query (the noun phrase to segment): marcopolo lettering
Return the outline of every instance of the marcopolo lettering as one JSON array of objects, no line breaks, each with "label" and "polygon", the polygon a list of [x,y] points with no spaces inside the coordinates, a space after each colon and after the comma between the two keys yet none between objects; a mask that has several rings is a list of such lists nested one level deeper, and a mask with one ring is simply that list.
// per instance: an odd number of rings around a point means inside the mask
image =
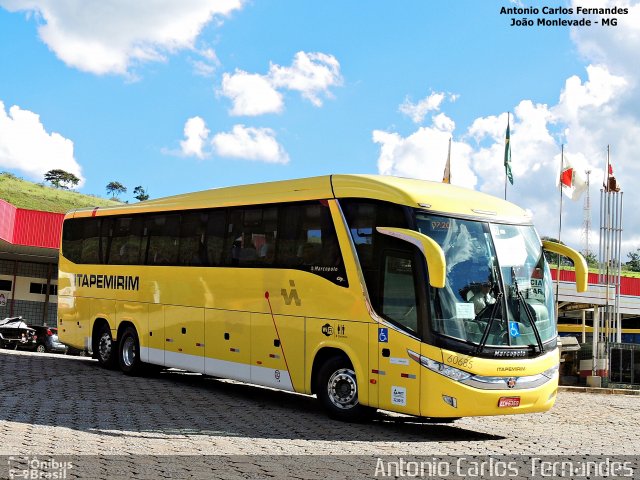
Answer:
[{"label": "marcopolo lettering", "polygon": [[79,287],[83,287],[120,290],[139,290],[139,277],[137,276],[114,275],[76,274],[76,285]]}]

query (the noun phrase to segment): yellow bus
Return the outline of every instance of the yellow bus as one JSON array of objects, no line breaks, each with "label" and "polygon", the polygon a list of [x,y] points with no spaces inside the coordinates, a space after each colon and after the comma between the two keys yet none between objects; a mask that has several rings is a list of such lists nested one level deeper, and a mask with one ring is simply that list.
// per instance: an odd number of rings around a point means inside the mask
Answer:
[{"label": "yellow bus", "polygon": [[[66,214],[62,233],[58,295],[60,340],[74,347],[90,349],[103,367],[120,368],[125,374],[138,375],[147,364],[182,369],[317,396],[331,417],[348,421],[366,419],[376,408],[430,418],[450,419],[468,416],[542,412],[553,406],[557,389],[559,357],[551,278],[541,242],[527,214],[517,206],[485,194],[445,184],[385,176],[335,175],[304,179],[216,189],[115,207],[78,210]],[[578,271],[577,288],[586,289],[586,265],[580,255],[567,247],[545,242],[545,248],[571,257]]]}]

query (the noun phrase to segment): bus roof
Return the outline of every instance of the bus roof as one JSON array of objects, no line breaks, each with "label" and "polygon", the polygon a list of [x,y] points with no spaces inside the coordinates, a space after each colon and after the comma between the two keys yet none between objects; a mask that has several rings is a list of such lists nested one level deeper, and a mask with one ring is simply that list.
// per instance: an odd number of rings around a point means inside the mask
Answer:
[{"label": "bus roof", "polygon": [[381,200],[442,213],[447,213],[509,220],[519,222],[529,222],[531,217],[522,209],[511,203],[477,191],[438,182],[379,175],[346,175],[342,174],[211,189],[203,191],[150,200],[134,204],[124,204],[120,206],[81,209],[68,212],[66,218],[77,217],[128,214],[150,212],[275,203],[334,198],[364,198]]}]

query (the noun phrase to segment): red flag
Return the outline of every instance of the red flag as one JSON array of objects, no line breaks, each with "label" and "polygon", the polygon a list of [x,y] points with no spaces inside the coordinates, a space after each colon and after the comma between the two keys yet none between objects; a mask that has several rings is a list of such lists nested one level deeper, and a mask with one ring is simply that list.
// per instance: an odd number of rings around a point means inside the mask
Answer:
[{"label": "red flag", "polygon": [[586,189],[586,183],[579,170],[574,167],[570,158],[564,157],[562,159],[562,166],[557,179],[557,185],[568,198],[575,201],[579,199],[581,195]]},{"label": "red flag", "polygon": [[608,162],[608,175],[606,175],[606,179],[603,185],[605,192],[619,192],[620,188],[614,175],[613,174],[612,164]]},{"label": "red flag", "polygon": [[573,168],[568,168],[561,172],[560,180],[561,184],[566,187],[571,188],[573,187]]}]

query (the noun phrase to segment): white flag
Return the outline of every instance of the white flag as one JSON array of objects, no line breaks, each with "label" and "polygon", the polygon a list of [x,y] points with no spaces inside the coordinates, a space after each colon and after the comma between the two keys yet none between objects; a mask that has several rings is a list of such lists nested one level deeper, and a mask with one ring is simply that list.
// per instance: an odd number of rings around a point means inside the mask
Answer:
[{"label": "white flag", "polygon": [[566,157],[564,157],[559,175],[557,177],[557,181],[556,185],[560,188],[565,195],[572,200],[577,201],[581,196],[587,187],[586,179],[582,175],[579,169],[577,169],[573,166],[571,161]]}]

